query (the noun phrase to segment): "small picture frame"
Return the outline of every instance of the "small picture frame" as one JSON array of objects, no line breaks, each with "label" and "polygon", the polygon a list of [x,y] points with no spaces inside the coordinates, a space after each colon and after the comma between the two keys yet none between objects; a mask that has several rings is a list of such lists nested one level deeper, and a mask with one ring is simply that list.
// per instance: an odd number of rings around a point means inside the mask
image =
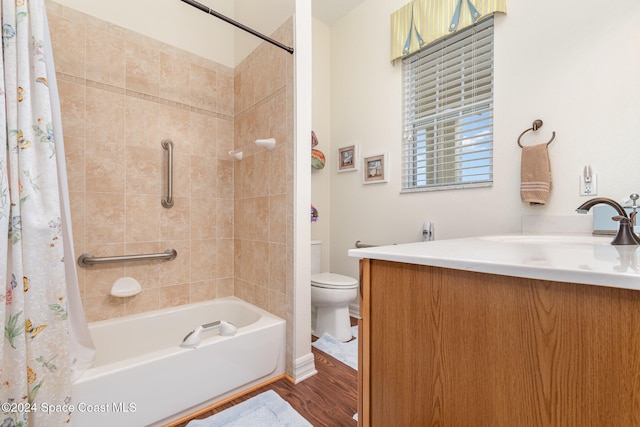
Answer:
[{"label": "small picture frame", "polygon": [[363,157],[363,184],[370,184],[387,182],[388,170],[387,163],[387,152]]},{"label": "small picture frame", "polygon": [[338,158],[337,159],[337,172],[345,172],[354,171],[358,170],[358,144],[353,144],[355,145],[351,145],[339,148],[337,154]]}]

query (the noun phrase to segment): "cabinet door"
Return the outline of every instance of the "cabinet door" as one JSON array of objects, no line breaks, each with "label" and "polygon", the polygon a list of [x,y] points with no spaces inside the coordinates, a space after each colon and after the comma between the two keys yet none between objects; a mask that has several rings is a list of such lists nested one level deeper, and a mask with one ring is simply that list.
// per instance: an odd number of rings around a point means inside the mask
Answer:
[{"label": "cabinet door", "polygon": [[615,288],[536,280],[374,260],[363,263],[363,305],[362,374],[361,389],[363,425],[376,427],[433,425],[456,426],[570,426],[594,425],[640,426],[640,292]]}]

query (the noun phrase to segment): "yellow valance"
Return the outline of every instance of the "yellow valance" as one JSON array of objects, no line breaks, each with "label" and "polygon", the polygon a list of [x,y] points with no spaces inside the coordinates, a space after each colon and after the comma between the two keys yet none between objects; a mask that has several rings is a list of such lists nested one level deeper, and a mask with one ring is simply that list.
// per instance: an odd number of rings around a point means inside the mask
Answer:
[{"label": "yellow valance", "polygon": [[417,51],[423,47],[456,31],[464,28],[495,12],[506,13],[506,0],[413,0],[395,12],[391,16],[391,61]]}]

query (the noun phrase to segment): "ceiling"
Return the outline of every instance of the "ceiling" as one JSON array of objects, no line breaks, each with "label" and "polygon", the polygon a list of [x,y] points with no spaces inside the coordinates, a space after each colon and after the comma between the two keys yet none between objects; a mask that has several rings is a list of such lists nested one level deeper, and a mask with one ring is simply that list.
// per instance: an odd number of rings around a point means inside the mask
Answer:
[{"label": "ceiling", "polygon": [[347,14],[365,0],[312,0],[312,16],[329,26],[331,26],[343,16]]}]

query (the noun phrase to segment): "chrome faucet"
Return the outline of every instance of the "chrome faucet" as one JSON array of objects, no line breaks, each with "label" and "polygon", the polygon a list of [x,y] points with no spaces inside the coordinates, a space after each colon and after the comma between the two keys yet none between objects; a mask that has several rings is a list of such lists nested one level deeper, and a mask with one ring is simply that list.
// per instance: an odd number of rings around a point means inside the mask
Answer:
[{"label": "chrome faucet", "polygon": [[619,229],[615,237],[610,244],[615,245],[640,245],[640,238],[633,231],[633,226],[637,212],[633,212],[629,218],[624,208],[614,200],[606,198],[594,198],[584,203],[576,209],[576,212],[585,214],[594,206],[598,204],[606,204],[612,207],[617,211],[618,215],[612,217],[612,220],[620,222]]}]

